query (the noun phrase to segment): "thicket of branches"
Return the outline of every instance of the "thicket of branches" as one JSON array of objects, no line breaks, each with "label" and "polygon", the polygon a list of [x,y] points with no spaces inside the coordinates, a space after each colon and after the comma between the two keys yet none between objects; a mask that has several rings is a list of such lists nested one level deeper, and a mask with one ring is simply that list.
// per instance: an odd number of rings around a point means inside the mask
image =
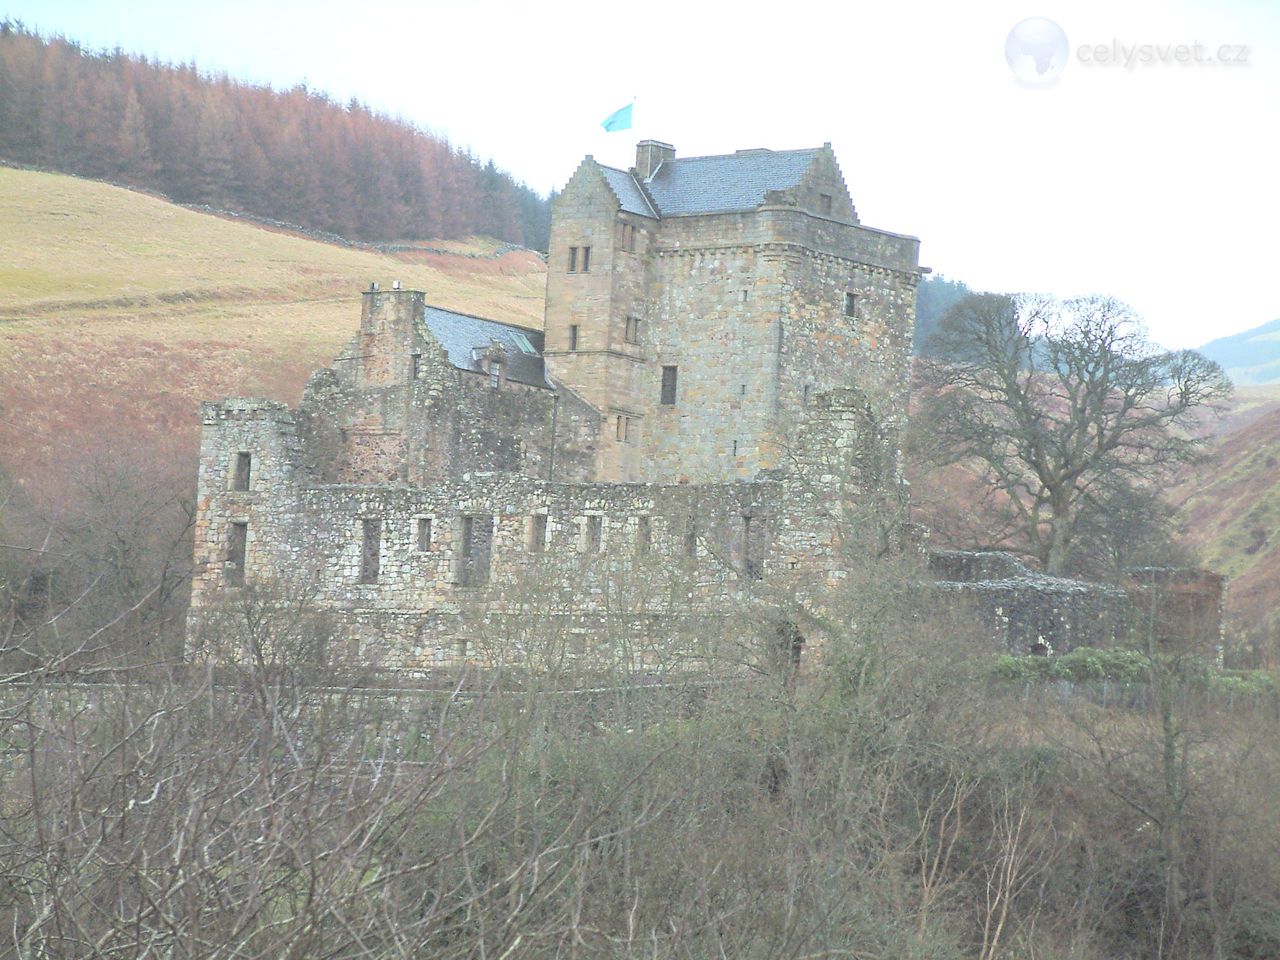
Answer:
[{"label": "thicket of branches", "polygon": [[[1280,955],[1280,832],[1272,800],[1280,786],[1280,731],[1274,703],[1244,700],[1228,711],[1183,682],[1176,658],[1149,656],[1136,669],[1151,693],[1122,708],[987,681],[987,651],[953,600],[932,595],[917,556],[881,549],[901,510],[894,498],[868,506],[852,481],[825,502],[844,549],[866,554],[838,584],[801,596],[763,580],[736,616],[698,625],[696,671],[682,649],[653,647],[641,667],[613,648],[585,656],[577,637],[551,617],[530,617],[528,637],[470,634],[502,646],[502,669],[459,669],[433,677],[432,689],[388,691],[302,591],[267,582],[249,586],[204,625],[203,642],[242,654],[237,668],[179,663],[182,596],[153,587],[170,582],[166,554],[190,555],[183,521],[167,499],[105,477],[76,511],[55,511],[42,524],[12,495],[0,520],[0,770],[0,952],[33,957],[653,957],[1109,960],[1114,957],[1260,960]],[[834,454],[824,467],[857,477],[893,470],[872,442]],[[615,578],[608,602],[620,612],[645,599],[652,584]],[[778,618],[793,619],[825,644],[798,652]],[[548,606],[543,583],[513,585],[533,611]]]},{"label": "thicket of branches", "polygon": [[11,21],[0,22],[0,157],[16,162],[155,190],[177,201],[248,213],[368,242],[485,235],[545,250],[549,228],[549,202],[506,173],[405,122],[375,113],[355,100],[343,106],[303,87],[281,92],[199,72],[194,66],[158,63],[120,52],[93,53],[61,37],[46,39]]}]

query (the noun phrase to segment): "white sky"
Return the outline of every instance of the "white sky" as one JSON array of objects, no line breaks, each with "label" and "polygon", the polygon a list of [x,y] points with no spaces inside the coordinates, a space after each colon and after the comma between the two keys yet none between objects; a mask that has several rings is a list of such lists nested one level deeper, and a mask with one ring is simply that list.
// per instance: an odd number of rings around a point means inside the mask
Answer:
[{"label": "white sky", "polygon": [[[230,0],[198,5],[174,0],[0,0],[0,11],[44,32],[60,32],[90,48],[115,47],[283,88],[297,83],[413,120],[509,170],[541,192],[563,184],[586,152],[611,165],[629,167],[639,137],[663,138],[687,156],[761,146],[782,149],[832,142],[864,224],[921,237],[923,264],[982,289],[1115,294],[1143,313],[1155,337],[1170,346],[1191,346],[1280,317],[1280,280],[1268,265],[1280,219],[1280,4],[1274,0],[1199,2],[1000,0],[985,3],[739,2],[450,2]],[[1004,63],[1004,41],[1013,24],[1028,16],[1050,17],[1066,31],[1072,54],[1064,73],[1051,86],[1027,87]],[[1126,44],[1248,45],[1246,64],[1089,65],[1076,59],[1079,46]],[[599,121],[635,96],[636,127],[606,135]]]}]

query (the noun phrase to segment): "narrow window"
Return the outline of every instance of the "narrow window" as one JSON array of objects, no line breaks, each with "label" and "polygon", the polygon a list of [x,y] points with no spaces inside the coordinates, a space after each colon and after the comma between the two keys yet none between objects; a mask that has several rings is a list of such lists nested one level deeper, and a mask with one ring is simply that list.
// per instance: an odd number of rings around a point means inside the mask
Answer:
[{"label": "narrow window", "polygon": [[528,551],[532,553],[542,553],[545,549],[547,525],[547,516],[543,514],[535,514],[530,517],[528,529]]},{"label": "narrow window", "polygon": [[636,226],[630,225],[627,240],[627,248],[628,252],[634,253],[636,248]]},{"label": "narrow window", "polygon": [[429,518],[421,518],[417,519],[416,538],[417,551],[426,552],[430,550],[432,545],[432,520]]},{"label": "narrow window", "polygon": [[696,558],[697,554],[698,530],[696,518],[689,516],[686,521],[684,540],[684,552],[687,557]]},{"label": "narrow window", "polygon": [[762,580],[764,571],[763,562],[766,528],[764,521],[745,514],[742,518],[742,551],[744,572],[749,579]]},{"label": "narrow window", "polygon": [[455,579],[458,584],[464,586],[477,586],[489,583],[493,532],[493,516],[466,516],[461,518],[459,534],[459,547]]},{"label": "narrow window", "polygon": [[417,353],[411,354],[411,379],[416,380],[420,378],[421,358],[421,354]]},{"label": "narrow window", "polygon": [[245,566],[248,524],[244,522],[234,522],[230,523],[225,568],[225,581],[228,586],[243,586],[245,579]]},{"label": "narrow window", "polygon": [[624,417],[619,414],[616,418],[616,441],[625,441],[625,432]]},{"label": "narrow window", "polygon": [[569,247],[568,264],[568,273],[573,273],[577,272],[578,254],[578,248],[574,246]]},{"label": "narrow window", "polygon": [[569,349],[571,352],[579,350],[579,325],[575,324],[570,326],[569,331]]},{"label": "narrow window", "polygon": [[732,453],[735,458],[738,454],[739,446],[739,442],[736,438],[732,442]]},{"label": "narrow window", "polygon": [[360,583],[370,584],[377,583],[380,571],[381,521],[377,519],[364,519],[362,523],[362,543],[360,577]]},{"label": "narrow window", "polygon": [[844,316],[851,318],[856,318],[856,295],[851,292],[846,292],[844,296]]},{"label": "narrow window", "polygon": [[585,551],[589,553],[599,553],[602,545],[603,517],[599,515],[591,515],[586,518],[586,530]]},{"label": "narrow window", "polygon": [[808,406],[810,399],[811,385],[805,383],[803,390],[803,401],[804,405]]},{"label": "narrow window", "polygon": [[739,295],[741,302],[748,302],[750,298],[750,290],[745,288],[739,291]]},{"label": "narrow window", "polygon": [[819,195],[821,213],[828,216],[832,214],[833,199],[832,195],[824,194]]},{"label": "narrow window", "polygon": [[745,396],[747,391],[747,385],[744,383],[740,385],[740,396]]},{"label": "narrow window", "polygon": [[582,250],[582,257],[581,272],[585,273],[590,271],[590,264],[591,246],[585,246],[581,248]]},{"label": "narrow window", "polygon": [[641,516],[637,518],[636,535],[636,549],[638,554],[644,555],[649,553],[651,549],[651,519],[647,516]]},{"label": "narrow window", "polygon": [[250,490],[252,455],[248,452],[238,452],[236,456],[233,474],[232,491],[246,491]]},{"label": "narrow window", "polygon": [[465,659],[468,654],[468,640],[461,638],[456,641],[457,659]]},{"label": "narrow window", "polygon": [[489,366],[489,383],[491,388],[496,389],[500,387],[502,380],[502,362],[497,360],[491,360]]},{"label": "narrow window", "polygon": [[677,395],[677,378],[678,366],[662,366],[661,397],[659,402],[663,405],[675,405]]},{"label": "narrow window", "polygon": [[638,344],[640,341],[640,325],[641,321],[635,317],[627,317],[625,325],[624,336],[625,342],[632,344]]}]

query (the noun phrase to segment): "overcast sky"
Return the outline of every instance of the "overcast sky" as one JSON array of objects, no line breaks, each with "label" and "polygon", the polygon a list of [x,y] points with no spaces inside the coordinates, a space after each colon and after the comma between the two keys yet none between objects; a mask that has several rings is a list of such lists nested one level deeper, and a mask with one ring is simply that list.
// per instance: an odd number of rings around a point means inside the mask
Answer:
[{"label": "overcast sky", "polygon": [[[790,0],[768,4],[676,2],[308,2],[221,0],[217,3],[80,0],[0,0],[0,12],[94,48],[115,47],[283,88],[299,83],[412,120],[499,164],[540,191],[563,185],[586,152],[614,166],[630,166],[638,137],[666,139],[685,157],[761,146],[784,150],[832,141],[863,223],[922,238],[922,263],[976,287],[999,290],[1113,294],[1133,304],[1167,346],[1191,346],[1280,317],[1280,279],[1273,264],[1280,213],[1280,2],[1124,2],[1114,0],[875,3]],[[1004,61],[1005,37],[1018,21],[1033,16],[1052,18],[1068,36],[1069,61],[1053,83],[1027,86]],[[1095,48],[1122,49],[1154,44],[1148,63],[1098,64]],[[607,135],[599,121],[635,97],[635,129]],[[1172,47],[1197,44],[1214,62],[1179,63]]]}]

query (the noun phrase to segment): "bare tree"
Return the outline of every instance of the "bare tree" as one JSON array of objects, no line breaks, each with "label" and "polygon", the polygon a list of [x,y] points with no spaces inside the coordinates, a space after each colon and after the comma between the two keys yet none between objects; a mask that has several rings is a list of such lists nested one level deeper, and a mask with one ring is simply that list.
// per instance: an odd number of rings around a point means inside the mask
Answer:
[{"label": "bare tree", "polygon": [[1219,366],[1193,351],[1163,351],[1149,342],[1135,313],[1112,298],[1088,297],[1061,302],[1046,298],[983,294],[965,298],[947,314],[934,337],[932,355],[949,358],[926,364],[925,416],[940,432],[947,460],[979,463],[991,488],[999,492],[1010,513],[1012,539],[1038,558],[1046,571],[1059,574],[1068,568],[1083,507],[1110,486],[1149,487],[1200,453],[1205,439],[1196,431],[1197,421],[1229,394],[1230,386]]}]

